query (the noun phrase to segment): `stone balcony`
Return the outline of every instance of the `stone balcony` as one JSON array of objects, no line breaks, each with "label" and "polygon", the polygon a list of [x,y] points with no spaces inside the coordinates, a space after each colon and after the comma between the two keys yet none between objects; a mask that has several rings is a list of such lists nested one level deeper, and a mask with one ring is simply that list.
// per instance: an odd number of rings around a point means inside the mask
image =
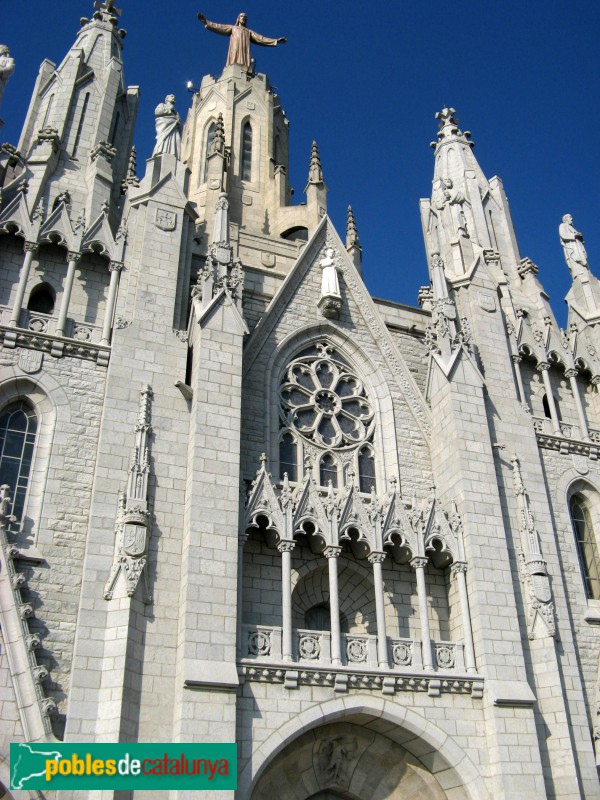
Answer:
[{"label": "stone balcony", "polygon": [[386,694],[394,694],[398,689],[426,691],[432,696],[438,696],[441,691],[467,692],[478,698],[484,686],[481,676],[466,674],[463,644],[441,641],[433,643],[436,665],[434,670],[423,670],[421,641],[409,638],[388,638],[388,667],[380,668],[377,657],[377,636],[367,634],[341,634],[342,666],[333,666],[331,658],[331,632],[302,629],[293,629],[293,662],[284,662],[282,654],[282,628],[278,626],[246,625],[242,627],[242,634],[240,658],[241,674],[248,680],[263,680],[282,683],[288,688],[297,688],[298,683],[317,685],[331,685],[335,691],[346,691],[350,688],[379,688]]},{"label": "stone balcony", "polygon": [[49,353],[54,356],[69,355],[94,360],[103,365],[107,364],[110,348],[100,344],[102,336],[102,327],[94,324],[67,319],[65,335],[61,337],[55,334],[58,322],[57,314],[50,315],[21,309],[18,328],[8,326],[12,309],[6,306],[0,306],[0,338],[6,347],[23,347]]},{"label": "stone balcony", "polygon": [[594,460],[598,459],[600,452],[600,431],[589,429],[589,441],[583,438],[580,427],[575,424],[560,422],[560,435],[554,430],[551,419],[544,417],[532,417],[533,424],[540,446],[545,448],[559,451],[564,454],[571,453],[577,455],[587,456]]}]

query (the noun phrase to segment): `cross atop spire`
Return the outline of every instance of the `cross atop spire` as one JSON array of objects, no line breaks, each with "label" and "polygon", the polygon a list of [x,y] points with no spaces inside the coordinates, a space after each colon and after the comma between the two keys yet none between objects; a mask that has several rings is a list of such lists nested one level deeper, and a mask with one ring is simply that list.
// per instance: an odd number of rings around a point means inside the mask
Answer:
[{"label": "cross atop spire", "polygon": [[439,129],[437,134],[438,142],[432,142],[432,148],[443,142],[450,140],[462,139],[463,141],[467,140],[467,142],[471,147],[475,144],[469,140],[471,135],[469,131],[462,132],[459,127],[459,122],[457,117],[455,117],[455,109],[444,105],[443,109],[435,114],[435,118],[439,120]]},{"label": "cross atop spire", "polygon": [[122,10],[115,7],[113,0],[97,0],[93,3],[96,10],[94,17],[98,20],[98,13],[104,20],[104,15],[108,15],[108,20],[114,24],[117,24],[119,18],[122,14]]}]

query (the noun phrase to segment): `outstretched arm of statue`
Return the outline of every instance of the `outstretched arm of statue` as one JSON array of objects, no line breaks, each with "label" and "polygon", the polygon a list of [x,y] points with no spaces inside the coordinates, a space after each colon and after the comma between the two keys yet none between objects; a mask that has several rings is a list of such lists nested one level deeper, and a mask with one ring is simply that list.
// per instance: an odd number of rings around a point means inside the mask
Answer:
[{"label": "outstretched arm of statue", "polygon": [[198,18],[204,25],[207,29],[219,34],[224,35],[230,35],[232,31],[232,25],[228,24],[222,24],[209,21],[202,13],[198,13]]},{"label": "outstretched arm of statue", "polygon": [[259,45],[268,46],[275,46],[279,43],[285,43],[287,40],[283,37],[277,39],[263,36],[253,31],[250,31],[250,37],[252,42]]}]

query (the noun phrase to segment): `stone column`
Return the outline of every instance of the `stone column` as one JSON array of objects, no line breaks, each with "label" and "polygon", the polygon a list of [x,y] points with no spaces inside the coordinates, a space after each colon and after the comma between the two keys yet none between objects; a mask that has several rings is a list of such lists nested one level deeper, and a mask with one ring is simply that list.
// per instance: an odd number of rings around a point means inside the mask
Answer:
[{"label": "stone column", "polygon": [[292,633],[292,605],[291,601],[292,597],[291,574],[291,554],[295,546],[295,541],[283,540],[278,543],[277,548],[281,554],[282,574],[281,580],[282,588],[282,657],[284,661],[293,661]]},{"label": "stone column", "polygon": [[341,638],[340,625],[339,602],[338,577],[337,560],[341,552],[341,547],[337,546],[329,546],[325,548],[324,554],[328,561],[329,588],[330,598],[330,616],[331,638],[331,656],[333,666],[342,666],[341,651]]},{"label": "stone column", "polygon": [[120,273],[124,266],[122,262],[111,261],[109,266],[110,274],[110,279],[109,292],[105,316],[102,333],[101,345],[110,345],[115,308],[120,277]]},{"label": "stone column", "polygon": [[246,653],[245,644],[242,640],[242,620],[243,598],[243,561],[244,547],[250,535],[245,531],[239,534],[238,541],[238,562],[237,585],[238,606],[237,625],[237,649],[238,657],[243,657]]},{"label": "stone column", "polygon": [[34,255],[38,252],[39,246],[37,243],[26,241],[24,245],[25,257],[21,270],[18,288],[9,324],[10,327],[18,327],[19,319],[31,267]]},{"label": "stone column", "polygon": [[519,401],[522,404],[527,404],[526,397],[520,368],[520,364],[522,359],[519,355],[513,355],[512,359],[514,366],[514,371],[516,379]]},{"label": "stone column", "polygon": [[380,668],[389,668],[387,643],[387,636],[385,620],[384,593],[382,571],[382,565],[386,557],[386,553],[382,552],[373,552],[367,557],[373,567],[374,585],[376,609],[377,639],[378,664]]},{"label": "stone column", "polygon": [[76,268],[81,259],[81,254],[70,251],[68,253],[68,268],[63,290],[63,295],[60,308],[56,332],[56,336],[64,336],[67,318],[68,309],[75,275]]},{"label": "stone column", "polygon": [[560,424],[549,378],[548,373],[550,366],[547,362],[540,362],[537,366],[537,370],[541,372],[550,412],[552,425],[554,434],[560,436],[562,435]]},{"label": "stone column", "polygon": [[415,569],[416,575],[421,631],[423,668],[426,670],[434,670],[431,642],[430,627],[429,628],[427,593],[425,579],[425,568],[428,562],[428,557],[414,557],[410,562],[411,566]]},{"label": "stone column", "polygon": [[458,585],[462,624],[464,637],[465,657],[465,663],[468,673],[476,672],[476,666],[472,631],[470,613],[466,583],[466,578],[467,564],[464,562],[456,562],[451,565],[451,571],[456,577]]},{"label": "stone column", "polygon": [[589,432],[586,418],[577,381],[577,375],[578,373],[576,369],[569,369],[564,372],[566,379],[568,377],[575,402],[583,440],[589,441]]}]

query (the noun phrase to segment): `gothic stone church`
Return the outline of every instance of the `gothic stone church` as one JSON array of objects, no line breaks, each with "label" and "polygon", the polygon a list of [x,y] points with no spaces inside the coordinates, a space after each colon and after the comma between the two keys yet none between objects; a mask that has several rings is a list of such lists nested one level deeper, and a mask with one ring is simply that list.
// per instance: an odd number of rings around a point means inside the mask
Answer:
[{"label": "gothic stone church", "polygon": [[370,297],[361,276],[361,250],[353,215],[341,237],[327,216],[326,187],[316,145],[311,152],[305,204],[291,204],[287,119],[267,78],[234,64],[202,82],[183,127],[181,148],[158,147],[138,178],[131,144],[139,93],[124,83],[120,21],[111,2],[98,2],[60,66],[43,61],[19,143],[1,145],[0,264],[0,540],[0,776],[7,785],[9,741],[238,742],[238,790],[205,795],[240,800],[512,800],[600,798],[597,774],[600,490],[600,288],[577,237],[562,239],[573,277],[567,330],[559,329],[532,261],[521,256],[501,180],[484,176],[452,108],[439,112],[432,195],[420,204],[430,280],[414,308]]}]

